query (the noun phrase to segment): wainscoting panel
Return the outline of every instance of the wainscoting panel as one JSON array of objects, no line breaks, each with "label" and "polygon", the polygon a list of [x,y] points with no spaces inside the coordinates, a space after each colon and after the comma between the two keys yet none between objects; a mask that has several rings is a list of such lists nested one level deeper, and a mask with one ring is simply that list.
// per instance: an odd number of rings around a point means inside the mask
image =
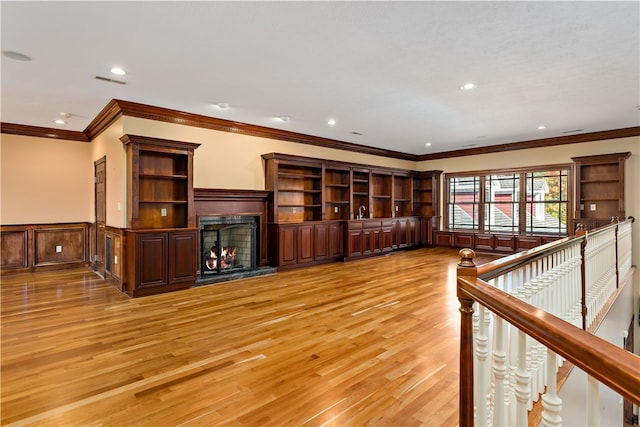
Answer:
[{"label": "wainscoting panel", "polygon": [[57,228],[47,228],[43,229],[37,228],[34,231],[34,266],[80,262],[86,261],[86,257],[87,231],[85,226],[74,227],[69,228],[65,227]]},{"label": "wainscoting panel", "polygon": [[8,231],[2,230],[0,237],[0,269],[7,269],[24,268],[29,265],[28,254],[28,230],[22,230]]},{"label": "wainscoting panel", "polygon": [[21,272],[65,268],[90,264],[89,250],[89,231],[91,227],[89,223],[67,223],[64,224],[10,225],[0,226],[1,254],[0,272],[4,274]]}]

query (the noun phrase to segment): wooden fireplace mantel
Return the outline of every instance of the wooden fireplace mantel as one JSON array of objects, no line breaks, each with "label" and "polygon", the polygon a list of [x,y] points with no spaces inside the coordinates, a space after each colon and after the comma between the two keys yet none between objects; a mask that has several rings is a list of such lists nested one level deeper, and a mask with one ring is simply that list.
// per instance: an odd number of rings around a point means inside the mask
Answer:
[{"label": "wooden fireplace mantel", "polygon": [[267,226],[266,222],[267,202],[271,195],[270,191],[251,190],[194,188],[194,197],[195,213],[197,218],[209,216],[255,216],[260,217],[259,236],[260,243],[259,266],[265,266],[269,264],[267,253]]}]

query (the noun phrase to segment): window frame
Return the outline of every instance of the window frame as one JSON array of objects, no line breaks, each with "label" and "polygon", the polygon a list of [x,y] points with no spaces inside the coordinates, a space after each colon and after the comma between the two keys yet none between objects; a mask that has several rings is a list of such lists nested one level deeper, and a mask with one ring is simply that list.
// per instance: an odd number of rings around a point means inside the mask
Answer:
[{"label": "window frame", "polygon": [[[493,234],[518,235],[566,236],[571,234],[573,229],[573,203],[574,197],[573,182],[574,172],[572,163],[546,165],[517,168],[482,170],[451,173],[445,173],[444,180],[444,186],[445,200],[443,220],[445,229],[453,231],[462,231]],[[526,211],[527,205],[533,203],[527,199],[527,174],[547,172],[553,171],[566,171],[566,179],[567,185],[566,192],[567,196],[566,205],[566,233],[552,232],[531,232],[527,231]],[[514,202],[517,206],[518,213],[517,230],[512,232],[501,230],[492,230],[485,225],[485,211],[495,202],[486,202],[487,177],[518,174],[519,195],[518,200]],[[479,181],[479,192],[477,228],[471,228],[451,227],[451,221],[450,217],[453,204],[451,200],[451,185],[452,179],[461,178],[475,178]],[[562,205],[566,203],[561,199],[555,203]],[[562,178],[562,172],[558,175]]]}]

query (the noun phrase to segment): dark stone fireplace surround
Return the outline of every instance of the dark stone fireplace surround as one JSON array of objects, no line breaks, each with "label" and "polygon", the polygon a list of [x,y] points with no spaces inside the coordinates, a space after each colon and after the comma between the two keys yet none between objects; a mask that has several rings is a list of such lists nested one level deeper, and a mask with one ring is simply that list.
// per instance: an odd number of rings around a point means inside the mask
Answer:
[{"label": "dark stone fireplace surround", "polygon": [[[244,268],[224,274],[203,274],[202,267],[202,259],[199,260],[199,268],[196,286],[233,280],[267,274],[275,273],[276,269],[268,265],[266,235],[266,222],[267,202],[270,191],[243,190],[204,189],[194,188],[194,206],[200,228],[207,224],[218,223],[238,224],[247,222],[255,223],[255,242],[257,246],[257,251],[254,268]],[[201,256],[207,248],[200,243],[199,252]]]}]

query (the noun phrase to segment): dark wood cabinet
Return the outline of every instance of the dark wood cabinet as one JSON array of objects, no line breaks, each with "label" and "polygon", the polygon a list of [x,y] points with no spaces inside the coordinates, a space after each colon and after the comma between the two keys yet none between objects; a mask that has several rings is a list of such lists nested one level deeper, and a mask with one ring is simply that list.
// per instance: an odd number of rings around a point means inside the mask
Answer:
[{"label": "dark wood cabinet", "polygon": [[353,259],[382,254],[392,250],[432,243],[433,224],[439,222],[438,193],[441,171],[416,172],[408,170],[326,160],[276,153],[262,154],[265,164],[265,186],[272,194],[267,211],[268,242],[270,263],[280,269],[321,263],[341,259]]},{"label": "dark wood cabinet", "polygon": [[335,221],[328,221],[324,222],[306,222],[294,224],[273,224],[269,226],[270,234],[269,243],[270,263],[280,269],[286,269],[306,265],[320,264],[339,260],[342,256],[342,223]]},{"label": "dark wood cabinet", "polygon": [[323,167],[322,162],[316,160],[284,155],[271,154],[263,154],[265,165],[265,189],[273,192],[272,201],[268,208],[268,223],[295,223],[305,221],[318,221],[323,219],[323,206],[322,202],[323,196]]},{"label": "dark wood cabinet", "polygon": [[197,262],[198,257],[197,250],[198,229],[177,229],[170,231],[142,230],[126,230],[126,290],[129,295],[136,297],[188,288],[192,286],[196,278]]},{"label": "dark wood cabinet", "polygon": [[130,296],[146,295],[191,287],[195,283],[198,259],[198,231],[195,218],[193,182],[193,154],[198,144],[132,135],[124,135],[121,139],[126,149],[127,197],[127,229],[125,235],[125,288]]},{"label": "dark wood cabinet", "polygon": [[624,167],[625,161],[632,153],[620,153],[572,158],[574,165],[574,174],[576,189],[576,198],[574,218],[574,225],[582,224],[588,229],[608,224],[612,221],[612,218],[625,219],[624,180]]},{"label": "dark wood cabinet", "polygon": [[393,249],[399,249],[422,244],[420,229],[421,219],[416,217],[405,217],[403,218],[399,218],[394,221],[393,232]]},{"label": "dark wood cabinet", "polygon": [[394,220],[357,220],[347,222],[345,230],[346,248],[344,256],[344,260],[350,260],[387,253],[393,249],[393,236]]}]

